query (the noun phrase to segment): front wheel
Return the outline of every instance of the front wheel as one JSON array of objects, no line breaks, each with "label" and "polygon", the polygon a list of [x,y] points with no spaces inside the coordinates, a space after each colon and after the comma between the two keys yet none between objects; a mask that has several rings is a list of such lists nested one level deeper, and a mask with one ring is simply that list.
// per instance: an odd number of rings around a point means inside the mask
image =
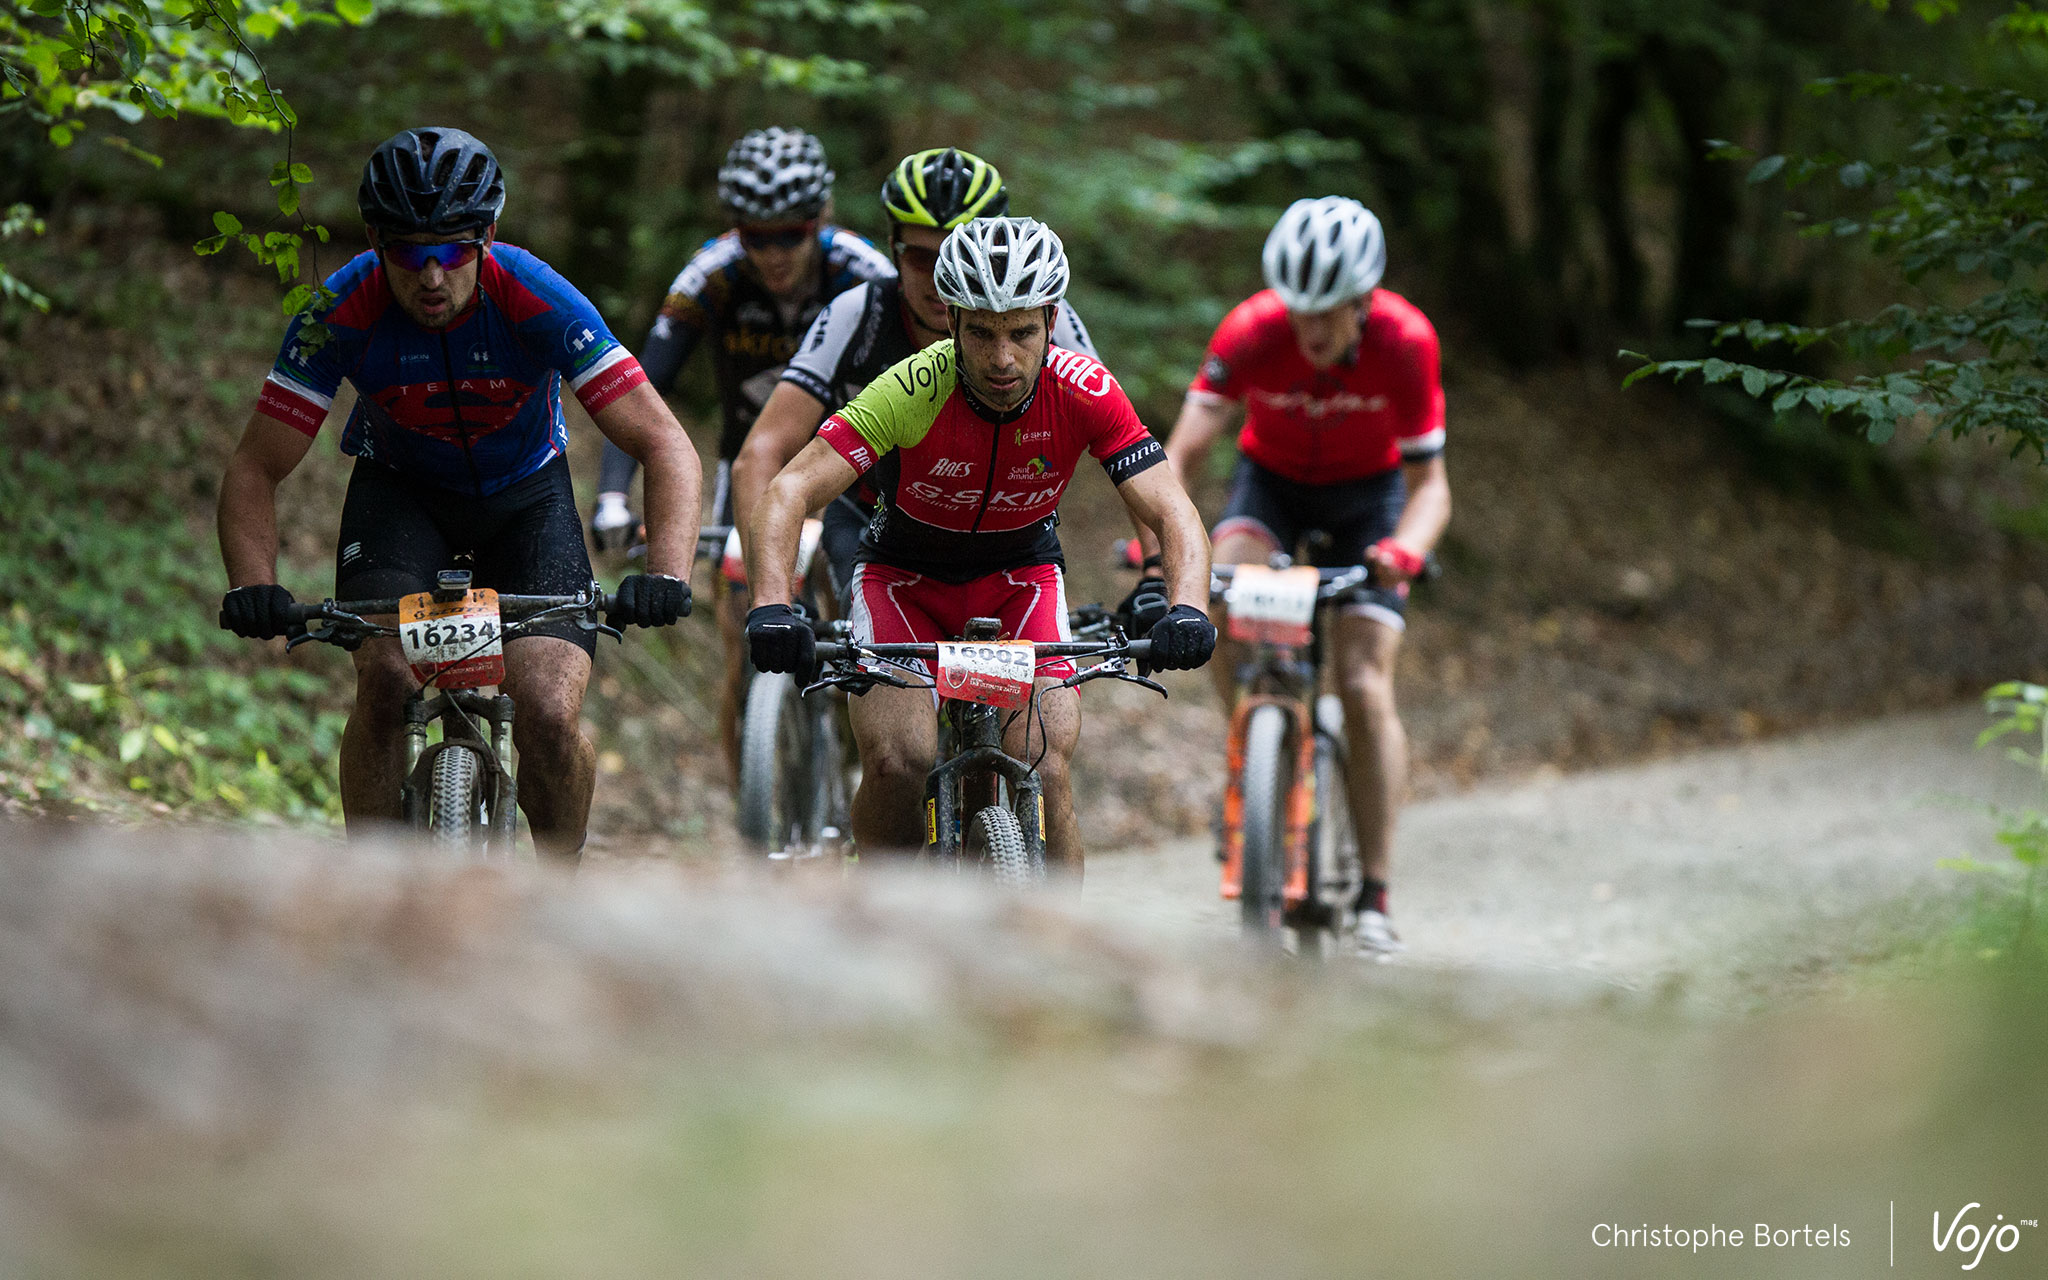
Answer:
[{"label": "front wheel", "polygon": [[469,747],[455,746],[441,750],[433,759],[429,840],[435,848],[467,855],[479,844],[478,756]]},{"label": "front wheel", "polygon": [[1286,803],[1292,780],[1287,745],[1289,718],[1285,709],[1277,704],[1255,707],[1247,724],[1241,783],[1243,802],[1240,908],[1245,932],[1263,940],[1277,941],[1282,925],[1286,868]]},{"label": "front wheel", "polygon": [[977,811],[968,829],[968,855],[975,859],[981,870],[1004,888],[1027,888],[1042,883],[1046,877],[1042,857],[1034,858],[1028,852],[1019,820],[1013,811],[991,804]]},{"label": "front wheel", "polygon": [[810,774],[812,725],[800,688],[788,673],[758,673],[750,683],[742,724],[737,819],[741,836],[755,852],[776,853],[805,842],[813,833],[805,830],[813,806]]}]

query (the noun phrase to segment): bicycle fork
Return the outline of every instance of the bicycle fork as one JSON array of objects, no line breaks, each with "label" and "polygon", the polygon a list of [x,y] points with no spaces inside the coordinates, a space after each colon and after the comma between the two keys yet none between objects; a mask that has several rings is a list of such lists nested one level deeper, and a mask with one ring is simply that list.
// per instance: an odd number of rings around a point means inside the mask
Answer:
[{"label": "bicycle fork", "polygon": [[961,853],[961,833],[964,817],[959,798],[972,787],[991,794],[973,797],[972,808],[996,803],[995,786],[975,788],[975,783],[985,780],[992,785],[998,777],[1009,784],[1013,798],[1012,811],[1016,814],[1025,842],[1027,855],[1035,864],[1043,861],[1045,838],[1044,811],[1041,780],[1034,769],[993,746],[970,747],[935,767],[926,780],[927,842],[941,859],[958,859]]},{"label": "bicycle fork", "polygon": [[1314,769],[1315,731],[1309,707],[1301,699],[1267,694],[1248,694],[1240,698],[1233,712],[1227,742],[1227,779],[1224,807],[1225,854],[1219,891],[1225,900],[1238,900],[1242,893],[1244,834],[1244,772],[1247,731],[1254,711],[1263,706],[1280,707],[1289,716],[1295,751],[1292,776],[1285,803],[1285,851],[1287,872],[1282,894],[1287,907],[1296,907],[1308,898],[1308,835],[1318,804]]},{"label": "bicycle fork", "polygon": [[[480,785],[490,788],[491,844],[508,856],[515,840],[517,804],[516,778],[509,764],[515,707],[511,696],[460,689],[443,691],[429,699],[424,690],[416,690],[405,703],[403,728],[406,744],[405,780],[401,793],[402,818],[408,826],[418,830],[426,827],[434,756],[448,749],[474,750],[489,781]],[[480,717],[491,725],[489,745],[469,734],[470,716]],[[444,720],[444,741],[428,746],[428,727],[436,719]],[[462,732],[448,733],[449,725],[460,723]]]}]

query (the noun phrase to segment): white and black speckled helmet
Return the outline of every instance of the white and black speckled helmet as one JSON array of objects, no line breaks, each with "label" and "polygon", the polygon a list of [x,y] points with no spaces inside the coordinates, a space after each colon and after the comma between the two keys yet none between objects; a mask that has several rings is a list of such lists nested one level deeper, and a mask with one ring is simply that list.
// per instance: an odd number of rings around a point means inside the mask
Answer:
[{"label": "white and black speckled helmet", "polygon": [[1379,220],[1355,199],[1328,195],[1318,199],[1299,199],[1289,207],[1267,237],[1262,255],[1265,278],[1290,310],[1308,312],[1327,310],[1370,293],[1384,275],[1386,256],[1384,236]]},{"label": "white and black speckled helmet", "polygon": [[940,247],[933,277],[938,292],[945,301],[957,307],[1000,312],[1054,305],[1064,297],[1071,272],[1060,238],[1036,219],[1017,217],[975,218],[950,232]]},{"label": "white and black speckled helmet", "polygon": [[738,222],[764,222],[817,217],[831,197],[834,176],[818,139],[803,131],[773,127],[748,133],[731,146],[718,173],[718,197]]}]

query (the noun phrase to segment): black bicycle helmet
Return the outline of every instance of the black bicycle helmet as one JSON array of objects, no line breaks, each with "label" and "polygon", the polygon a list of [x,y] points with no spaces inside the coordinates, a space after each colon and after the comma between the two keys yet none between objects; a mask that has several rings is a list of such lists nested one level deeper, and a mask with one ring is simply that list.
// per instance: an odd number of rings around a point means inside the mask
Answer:
[{"label": "black bicycle helmet", "polygon": [[999,217],[1007,212],[1008,196],[998,169],[977,156],[952,148],[933,148],[905,157],[885,179],[881,189],[881,201],[888,216],[897,223],[948,230],[977,217]]},{"label": "black bicycle helmet", "polygon": [[358,193],[359,209],[366,225],[391,232],[447,235],[496,223],[505,202],[504,178],[492,151],[480,140],[458,128],[426,127],[402,131],[380,145],[366,163]]},{"label": "black bicycle helmet", "polygon": [[773,127],[748,133],[732,145],[718,174],[718,196],[737,221],[762,223],[818,216],[831,196],[834,174],[827,163],[823,147],[817,138],[803,131]]}]

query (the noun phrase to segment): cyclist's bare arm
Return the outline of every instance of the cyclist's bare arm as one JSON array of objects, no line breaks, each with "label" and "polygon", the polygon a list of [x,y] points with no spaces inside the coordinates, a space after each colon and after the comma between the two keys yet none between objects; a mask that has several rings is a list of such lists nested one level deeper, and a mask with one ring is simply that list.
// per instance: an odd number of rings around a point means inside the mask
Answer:
[{"label": "cyclist's bare arm", "polygon": [[1172,469],[1154,465],[1117,486],[1133,520],[1162,549],[1164,577],[1167,583],[1169,601],[1176,605],[1188,605],[1206,613],[1210,594],[1210,544],[1198,513]]},{"label": "cyclist's bare arm", "polygon": [[276,495],[278,487],[307,454],[313,439],[295,428],[258,411],[251,416],[224,473],[217,511],[217,533],[231,588],[275,583],[278,542]]},{"label": "cyclist's bare arm", "polygon": [[[1184,493],[1189,489],[1191,476],[1198,472],[1212,445],[1242,417],[1242,405],[1214,395],[1191,391],[1185,398],[1171,433],[1164,445],[1164,451],[1174,477]],[[1141,529],[1140,542],[1145,555],[1157,554],[1160,548],[1155,536]]]},{"label": "cyclist's bare arm", "polygon": [[762,498],[751,528],[743,533],[747,572],[756,606],[791,603],[793,571],[805,516],[845,490],[859,475],[824,439],[814,439],[777,475]]},{"label": "cyclist's bare arm", "polygon": [[[1409,495],[1392,537],[1394,541],[1419,556],[1425,556],[1433,549],[1448,523],[1451,512],[1451,497],[1444,457],[1440,454],[1423,461],[1403,464],[1403,477]],[[1375,554],[1374,560],[1381,570],[1402,578],[1397,566]]]},{"label": "cyclist's bare arm", "polygon": [[778,382],[750,429],[732,467],[731,478],[734,525],[741,530],[743,544],[763,494],[780,471],[794,459],[814,436],[825,415],[825,404],[790,381]]},{"label": "cyclist's bare arm", "polygon": [[645,468],[644,495],[648,530],[647,571],[687,579],[694,558],[701,490],[701,466],[694,446],[654,386],[642,383],[603,408],[593,419],[606,437]]}]

